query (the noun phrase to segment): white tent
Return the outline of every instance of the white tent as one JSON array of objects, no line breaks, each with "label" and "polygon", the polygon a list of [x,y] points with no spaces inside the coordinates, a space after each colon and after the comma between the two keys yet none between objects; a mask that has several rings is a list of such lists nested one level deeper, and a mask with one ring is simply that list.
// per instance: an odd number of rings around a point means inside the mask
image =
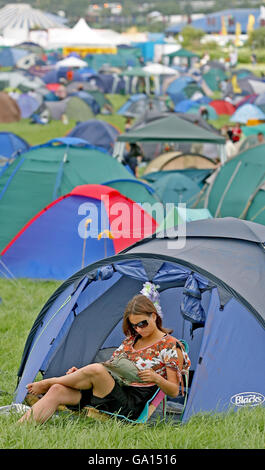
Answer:
[{"label": "white tent", "polygon": [[60,31],[53,29],[49,29],[49,42],[50,46],[86,46],[104,46],[108,47],[114,44],[110,43],[110,39],[104,39],[96,30],[89,27],[86,22],[82,17],[72,29],[68,28],[65,28]]},{"label": "white tent", "polygon": [[116,45],[130,45],[132,41],[124,35],[112,30],[108,29],[97,29],[96,31],[100,36],[107,44]]},{"label": "white tent", "polygon": [[37,27],[43,29],[47,29],[53,27],[61,27],[61,21],[58,17],[58,21],[55,16],[52,17],[41,10],[32,8],[31,6],[25,3],[10,3],[0,9],[0,30],[2,31],[6,28],[11,29],[26,30],[28,31]]},{"label": "white tent", "polygon": [[178,71],[174,69],[158,63],[152,63],[148,65],[147,64],[144,68],[143,66],[143,70],[153,75],[174,75],[179,76],[179,75]]},{"label": "white tent", "polygon": [[249,84],[252,86],[253,90],[254,93],[260,95],[258,94],[265,93],[265,83],[261,81],[257,80],[253,80],[249,79]]},{"label": "white tent", "polygon": [[78,68],[87,67],[87,63],[79,58],[71,56],[57,62],[55,67],[58,68],[63,67],[67,67]]},{"label": "white tent", "polygon": [[179,76],[179,72],[175,70],[174,69],[158,63],[152,63],[142,68],[144,71],[154,76],[155,93],[159,95],[162,91],[163,85],[163,81],[166,77],[174,75],[177,79]]}]

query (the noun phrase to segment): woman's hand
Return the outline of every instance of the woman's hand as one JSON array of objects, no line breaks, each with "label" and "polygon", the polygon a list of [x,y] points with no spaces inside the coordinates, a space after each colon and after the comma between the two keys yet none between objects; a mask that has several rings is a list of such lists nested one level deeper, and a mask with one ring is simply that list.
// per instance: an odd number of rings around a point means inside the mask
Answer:
[{"label": "woman's hand", "polygon": [[152,368],[149,369],[141,370],[138,372],[138,376],[140,377],[143,382],[150,383],[157,383],[160,377]]},{"label": "woman's hand", "polygon": [[66,373],[66,375],[70,374],[78,370],[78,368],[74,366],[70,368]]}]

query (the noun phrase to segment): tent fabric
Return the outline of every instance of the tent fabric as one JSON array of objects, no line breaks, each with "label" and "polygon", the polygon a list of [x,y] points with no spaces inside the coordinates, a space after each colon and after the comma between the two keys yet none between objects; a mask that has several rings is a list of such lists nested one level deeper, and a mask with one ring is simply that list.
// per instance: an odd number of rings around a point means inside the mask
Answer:
[{"label": "tent fabric", "polygon": [[184,141],[213,142],[219,144],[224,144],[225,140],[223,137],[209,132],[193,124],[183,120],[174,115],[156,121],[140,129],[135,130],[131,130],[125,134],[118,136],[117,141],[124,142],[130,142],[159,141]]},{"label": "tent fabric", "polygon": [[164,175],[161,171],[160,176],[157,180],[153,182],[149,181],[150,186],[154,189],[156,193],[159,197],[163,204],[172,203],[172,204],[185,203],[189,208],[194,203],[200,191],[200,187],[193,181],[188,177],[179,173],[173,172],[166,172]]},{"label": "tent fabric", "polygon": [[94,115],[99,114],[100,112],[100,107],[96,100],[95,99],[91,94],[87,92],[82,90],[83,91],[73,92],[68,96],[75,96],[79,98],[84,101],[87,105],[91,107],[92,110]]},{"label": "tent fabric", "polygon": [[21,93],[16,101],[20,109],[22,118],[29,118],[33,113],[37,111],[40,105],[39,103],[34,97],[27,94]]},{"label": "tent fabric", "polygon": [[227,77],[226,73],[221,69],[219,68],[210,68],[210,70],[202,75],[202,79],[206,82],[207,86],[213,91],[220,91],[220,85],[221,81],[225,80]]},{"label": "tent fabric", "polygon": [[[184,412],[183,421],[187,421],[194,413],[224,411],[234,408],[233,396],[246,392],[264,395],[264,386],[262,374],[264,351],[264,312],[263,285],[265,228],[257,224],[231,218],[201,220],[187,223],[185,247],[176,246],[177,234],[174,228],[162,238],[155,236],[141,241],[117,255],[98,261],[74,274],[55,291],[45,304],[33,324],[25,345],[18,373],[19,381],[14,400],[17,404],[22,402],[27,392],[25,387],[41,370],[44,378],[61,375],[74,363],[78,367],[97,361],[99,353],[118,347],[123,338],[121,325],[124,309],[129,299],[141,290],[144,281],[149,280],[160,286],[160,297],[165,326],[173,328],[173,336],[187,340],[190,351],[192,375],[187,404]],[[181,312],[184,285],[192,274],[202,287],[200,304],[205,313],[205,326],[195,330],[192,338],[190,335],[190,322],[184,319]],[[253,355],[242,354],[247,343]],[[251,277],[249,277],[249,263],[252,259]],[[247,367],[249,374],[244,373]]]},{"label": "tent fabric", "polygon": [[214,217],[224,217],[231,216],[253,221],[261,224],[265,224],[265,211],[264,192],[262,189],[265,179],[264,153],[265,145],[262,144],[257,146],[250,148],[240,153],[232,159],[226,162],[220,170],[216,173],[212,183],[208,188],[207,198],[203,202],[204,206],[208,208]]},{"label": "tent fabric", "polygon": [[[154,232],[156,227],[155,220],[137,204],[124,196],[114,189],[107,186],[97,185],[83,185],[75,188],[69,193],[54,201],[37,214],[30,220],[1,253],[1,272],[5,269],[5,274],[10,273],[17,278],[21,277],[43,279],[52,279],[61,280],[66,279],[73,273],[84,266],[107,256],[111,256]],[[117,214],[117,208],[122,209],[124,215]]]},{"label": "tent fabric", "polygon": [[2,155],[3,156],[9,159],[15,158],[18,155],[28,150],[29,150],[30,146],[28,142],[19,136],[11,132],[0,132],[0,159]]},{"label": "tent fabric", "polygon": [[13,71],[11,72],[0,72],[0,83],[3,82],[8,84],[3,87],[4,88],[8,86],[12,88],[19,88],[23,92],[31,91],[36,90],[45,86],[45,83],[39,77],[31,75],[27,72],[17,71]]},{"label": "tent fabric", "polygon": [[256,120],[265,120],[265,115],[258,106],[251,104],[246,104],[241,106],[231,115],[230,120],[234,122],[238,122],[246,124],[248,121],[253,119]]},{"label": "tent fabric", "polygon": [[10,97],[7,93],[1,92],[0,93],[0,122],[5,123],[13,122],[17,122],[20,121],[21,117],[21,112],[19,107],[15,100]]},{"label": "tent fabric", "polygon": [[213,107],[218,115],[222,114],[226,114],[231,115],[235,112],[235,108],[234,105],[227,101],[223,100],[212,100],[209,104],[209,106]]},{"label": "tent fabric", "polygon": [[[5,170],[0,179],[0,216],[2,229],[0,235],[0,249],[2,250],[25,224],[38,212],[54,200],[61,196],[70,192],[74,187],[84,184],[99,184],[110,179],[121,178],[130,179],[135,177],[127,171],[125,167],[106,152],[90,145],[85,141],[75,139],[66,138],[55,141],[50,141],[42,145],[33,147],[19,157]],[[10,210],[14,215],[10,219]],[[77,146],[78,141],[83,143]]]},{"label": "tent fabric", "polygon": [[[122,194],[136,202],[140,204],[148,213],[152,213],[152,208],[154,204],[161,201],[153,188],[148,184],[144,182],[137,179],[113,179],[115,180],[105,181],[103,184],[113,188],[117,190]],[[154,214],[153,217],[157,219]]]},{"label": "tent fabric", "polygon": [[46,106],[50,114],[51,119],[57,120],[61,120],[63,113],[67,116],[69,120],[82,121],[86,121],[94,117],[93,109],[81,98],[77,96],[71,96],[73,97],[68,97],[60,101],[52,101],[46,102]]},{"label": "tent fabric", "polygon": [[200,154],[184,153],[172,151],[160,155],[152,160],[146,167],[144,173],[144,178],[148,174],[158,171],[183,170],[188,168],[215,169],[215,163],[209,158]]},{"label": "tent fabric", "polygon": [[192,58],[194,57],[199,58],[199,55],[196,54],[191,51],[188,50],[184,48],[180,48],[179,50],[172,52],[168,54],[166,54],[169,58],[174,57],[179,57]]},{"label": "tent fabric", "polygon": [[259,133],[260,132],[264,134],[265,132],[265,123],[260,123],[260,124],[253,126],[244,126],[244,125],[241,127],[242,131],[245,136],[255,135]]},{"label": "tent fabric", "polygon": [[68,134],[69,137],[77,137],[86,140],[89,144],[94,145],[100,146],[106,150],[110,153],[112,153],[115,140],[120,133],[115,127],[107,122],[99,120],[93,119],[77,124]]},{"label": "tent fabric", "polygon": [[16,66],[16,65],[21,58],[23,58],[29,54],[26,50],[18,48],[11,47],[7,47],[0,50],[0,61],[1,67],[12,67]]}]

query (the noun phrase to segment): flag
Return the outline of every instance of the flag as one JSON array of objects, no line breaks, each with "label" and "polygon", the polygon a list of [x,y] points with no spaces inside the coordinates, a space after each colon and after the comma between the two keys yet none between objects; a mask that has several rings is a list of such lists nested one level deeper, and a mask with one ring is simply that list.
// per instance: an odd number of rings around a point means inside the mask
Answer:
[{"label": "flag", "polygon": [[238,21],[236,24],[235,39],[235,45],[236,47],[240,46],[240,41],[241,29],[241,25]]},{"label": "flag", "polygon": [[253,14],[251,14],[248,16],[248,20],[247,31],[248,36],[253,32],[253,28],[255,23],[255,18]]},{"label": "flag", "polygon": [[227,35],[226,21],[225,20],[224,16],[222,16],[221,19],[222,26],[221,33],[223,35]]}]

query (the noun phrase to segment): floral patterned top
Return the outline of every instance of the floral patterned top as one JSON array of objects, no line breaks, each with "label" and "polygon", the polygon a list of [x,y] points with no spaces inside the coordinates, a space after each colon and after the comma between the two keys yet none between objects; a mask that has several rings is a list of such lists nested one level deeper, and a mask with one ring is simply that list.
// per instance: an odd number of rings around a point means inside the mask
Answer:
[{"label": "floral patterned top", "polygon": [[[112,356],[112,358],[125,353],[129,360],[131,361],[141,370],[152,368],[157,373],[166,379],[167,379],[167,375],[166,368],[170,368],[176,371],[180,381],[182,379],[181,374],[184,371],[188,371],[191,364],[190,360],[181,343],[177,339],[167,333],[162,338],[152,345],[138,350],[134,350],[134,344],[136,340],[135,336],[126,337],[118,349],[115,350]],[[177,349],[180,346],[183,357],[183,367],[180,371],[180,367]],[[145,386],[149,386],[154,384],[148,384],[136,383],[130,385]]]}]

